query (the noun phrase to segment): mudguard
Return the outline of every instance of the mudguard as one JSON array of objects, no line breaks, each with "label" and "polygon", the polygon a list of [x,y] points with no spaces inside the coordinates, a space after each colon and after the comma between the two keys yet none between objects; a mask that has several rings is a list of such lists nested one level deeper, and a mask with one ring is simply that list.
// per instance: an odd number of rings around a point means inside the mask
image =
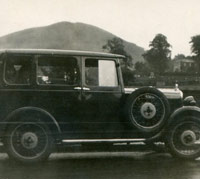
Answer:
[{"label": "mudguard", "polygon": [[30,107],[25,107],[19,108],[11,112],[6,118],[3,122],[4,125],[0,125],[2,126],[0,132],[1,136],[3,135],[6,129],[7,125],[8,124],[12,122],[14,120],[16,120],[15,117],[25,114],[29,114],[30,113],[36,115],[34,114],[38,114],[45,117],[45,120],[43,120],[47,125],[51,124],[50,130],[51,130],[55,131],[52,133],[57,133],[57,134],[61,133],[61,130],[58,123],[54,117],[48,112],[45,110],[40,108],[34,107],[28,106]]},{"label": "mudguard", "polygon": [[176,121],[174,120],[178,120],[182,117],[180,116],[194,116],[199,118],[200,120],[200,108],[196,106],[184,106],[180,108],[179,108],[172,113],[168,121],[168,126],[170,126],[172,122]]},{"label": "mudguard", "polygon": [[170,129],[171,125],[173,125],[174,122],[177,122],[182,119],[182,116],[193,116],[200,119],[200,108],[196,106],[184,106],[182,107],[181,107],[175,110],[170,116],[167,123],[163,129],[158,133],[154,136],[150,138],[146,139],[149,142],[161,141],[165,140],[166,134],[167,134],[169,129]]}]

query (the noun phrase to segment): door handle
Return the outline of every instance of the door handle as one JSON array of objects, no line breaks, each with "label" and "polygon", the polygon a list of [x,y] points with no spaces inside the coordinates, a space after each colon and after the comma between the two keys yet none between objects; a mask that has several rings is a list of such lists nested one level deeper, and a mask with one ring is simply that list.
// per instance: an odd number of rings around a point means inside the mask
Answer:
[{"label": "door handle", "polygon": [[75,90],[81,90],[81,87],[74,87]]},{"label": "door handle", "polygon": [[83,86],[83,90],[88,91],[90,90],[90,88],[84,87]]},{"label": "door handle", "polygon": [[89,91],[90,89],[91,88],[83,87],[84,88],[79,87],[74,87],[75,90],[79,90],[84,89],[82,90]]}]

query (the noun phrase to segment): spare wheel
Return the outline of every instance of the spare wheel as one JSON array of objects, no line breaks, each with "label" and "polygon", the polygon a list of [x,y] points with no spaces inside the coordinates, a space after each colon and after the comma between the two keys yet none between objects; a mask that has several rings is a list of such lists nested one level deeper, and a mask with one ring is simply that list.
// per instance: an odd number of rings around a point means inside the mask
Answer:
[{"label": "spare wheel", "polygon": [[128,98],[125,107],[125,114],[130,124],[136,128],[141,132],[148,134],[149,133],[154,133],[158,132],[162,129],[168,118],[170,113],[170,108],[168,100],[164,94],[157,89],[152,87],[144,87],[138,89],[131,94]]}]

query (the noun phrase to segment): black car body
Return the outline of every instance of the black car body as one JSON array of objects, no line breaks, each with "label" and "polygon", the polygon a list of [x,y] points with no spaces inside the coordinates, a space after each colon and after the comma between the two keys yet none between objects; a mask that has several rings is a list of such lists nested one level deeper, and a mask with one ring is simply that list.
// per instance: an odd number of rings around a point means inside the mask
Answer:
[{"label": "black car body", "polygon": [[[120,61],[126,57],[119,55],[102,53],[59,50],[50,50],[10,49],[10,50],[0,50],[0,99],[1,103],[0,114],[0,135],[5,145],[8,149],[8,155],[21,161],[37,161],[46,158],[50,152],[49,148],[54,144],[66,143],[125,142],[144,141],[146,140],[157,139],[161,136],[165,135],[167,127],[170,126],[168,119],[176,118],[183,111],[194,111],[199,114],[199,108],[192,106],[183,106],[183,94],[177,87],[170,89],[155,89],[151,87],[139,89],[135,88],[125,88],[123,82],[123,78],[120,66]],[[136,102],[132,104],[133,99],[139,99],[140,107],[135,109],[138,114],[135,117],[132,111]],[[187,132],[183,134],[192,137],[192,141],[197,139],[194,132]],[[37,155],[31,152],[34,149],[38,149]],[[161,111],[156,120],[149,120],[157,117],[156,116]],[[137,98],[145,93],[142,99]],[[153,104],[158,98],[158,104]],[[51,135],[52,142],[48,142]],[[42,140],[46,141],[39,146]],[[141,117],[146,119],[142,122]],[[40,139],[40,134],[44,137]],[[130,115],[125,114],[130,112]]]}]

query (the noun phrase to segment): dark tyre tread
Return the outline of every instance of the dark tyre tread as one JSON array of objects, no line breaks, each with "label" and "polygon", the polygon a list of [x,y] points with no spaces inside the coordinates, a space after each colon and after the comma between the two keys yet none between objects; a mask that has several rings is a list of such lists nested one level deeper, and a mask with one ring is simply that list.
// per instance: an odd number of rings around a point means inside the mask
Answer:
[{"label": "dark tyre tread", "polygon": [[[33,163],[41,161],[45,161],[48,158],[52,151],[54,145],[53,138],[51,135],[51,131],[49,129],[45,124],[34,120],[35,119],[31,119],[29,120],[20,120],[9,125],[6,132],[6,136],[4,139],[4,145],[9,158],[19,162],[26,163]],[[40,131],[44,131],[45,133],[46,138],[46,143],[44,149],[41,153],[37,154],[36,157],[28,157],[24,155],[23,157],[21,153],[20,155],[17,150],[12,147],[16,144],[11,144],[14,139],[11,139],[11,137],[12,133],[23,125],[34,125],[31,127],[36,127],[36,126],[42,130]],[[20,144],[21,146],[23,145],[21,144]]]},{"label": "dark tyre tread", "polygon": [[[182,124],[186,123],[191,124],[189,123],[197,124],[195,125],[199,127],[200,130],[200,119],[197,118],[193,116],[182,116],[182,119],[174,119],[176,120],[172,123],[170,125],[168,128],[168,132],[166,136],[166,140],[165,144],[167,147],[169,152],[173,157],[184,160],[193,160],[199,157],[200,157],[200,147],[199,147],[197,152],[190,155],[186,155],[180,152],[176,149],[175,144],[173,144],[173,135],[178,126],[180,126]],[[176,142],[175,140],[174,142]],[[199,134],[199,131],[198,132]]]}]

